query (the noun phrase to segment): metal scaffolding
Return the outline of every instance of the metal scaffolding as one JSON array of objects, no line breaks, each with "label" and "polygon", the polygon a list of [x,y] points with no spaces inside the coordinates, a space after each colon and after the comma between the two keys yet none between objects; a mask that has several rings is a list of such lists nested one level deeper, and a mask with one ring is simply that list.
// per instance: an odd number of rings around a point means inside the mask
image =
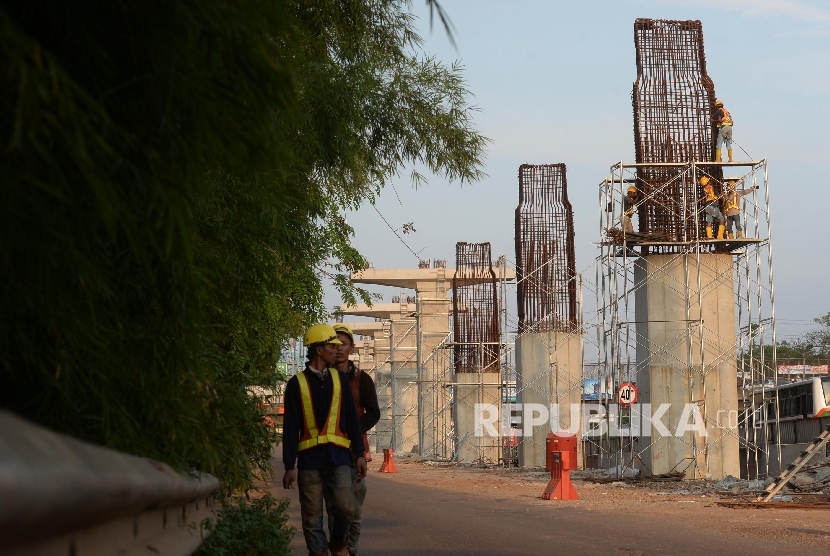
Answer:
[{"label": "metal scaffolding", "polygon": [[[780,467],[779,424],[762,428],[746,426],[749,416],[759,409],[753,391],[770,375],[776,376],[773,362],[764,358],[775,357],[775,316],[767,160],[723,163],[724,181],[735,181],[737,189],[748,193],[741,198],[740,221],[747,236],[708,240],[701,237],[700,225],[679,238],[649,234],[608,234],[618,225],[625,188],[630,184],[641,186],[640,175],[651,167],[672,169],[673,178],[661,187],[682,193],[687,188],[674,185],[695,183],[701,173],[713,174],[709,163],[616,163],[611,168],[611,176],[599,183],[600,229],[606,239],[602,244],[596,272],[598,317],[596,330],[597,372],[600,382],[613,384],[615,389],[623,382],[635,382],[656,358],[669,359],[667,366],[689,386],[689,403],[698,404],[706,424],[739,439],[742,473],[750,477],[767,475]],[[657,325],[674,328],[675,334],[659,344],[642,332],[652,323],[642,322],[637,314],[647,302],[646,290],[657,282],[679,302],[677,320]],[[644,442],[632,427],[624,434],[599,436],[593,440],[592,454],[607,464],[629,464],[656,441]],[[707,392],[711,393],[717,370],[725,365],[737,366],[735,390],[741,392],[735,422],[724,428],[721,415],[703,399]],[[712,442],[722,442],[710,436],[691,439],[691,457],[674,463],[688,478],[705,476]],[[728,334],[704,318],[703,306],[712,301],[721,285],[731,292],[732,302],[718,307],[715,312],[729,319],[734,311],[735,342],[717,343]],[[699,202],[680,203],[688,208],[687,221],[699,223],[704,212]],[[606,421],[635,419],[618,410],[605,415]],[[659,260],[644,275],[643,267]],[[652,196],[662,195],[659,187],[651,191]],[[655,249],[666,256],[654,257]]]},{"label": "metal scaffolding", "polygon": [[[753,368],[753,356],[766,357],[765,342],[771,339],[773,359],[775,352],[774,297],[767,160],[732,163],[713,162],[717,128],[712,123],[716,97],[713,83],[707,73],[701,22],[637,19],[634,25],[637,71],[632,93],[636,163],[617,162],[599,186],[600,232],[604,239],[597,267],[597,372],[602,384],[636,383],[648,402],[657,387],[656,399],[690,407],[704,418],[705,428],[669,438],[641,436],[633,423],[643,416],[617,408],[605,414],[606,428],[618,434],[596,435],[593,450],[598,459],[614,464],[632,464],[653,449],[671,461],[672,470],[683,471],[687,477],[703,478],[712,469],[735,469],[740,451],[745,474],[750,475],[749,462],[754,461],[754,474],[761,473],[760,458],[769,472],[771,431],[745,426],[756,402],[754,394],[737,403],[731,392],[738,392],[740,376],[744,394],[765,377],[764,363]],[[706,228],[701,177],[708,177],[723,215],[728,195],[733,209],[736,198],[727,185],[738,191],[739,221],[747,235],[727,234],[715,240]],[[626,230],[624,213],[632,209],[637,216],[638,232]],[[636,189],[634,207],[626,207],[625,193],[632,185]]]}]

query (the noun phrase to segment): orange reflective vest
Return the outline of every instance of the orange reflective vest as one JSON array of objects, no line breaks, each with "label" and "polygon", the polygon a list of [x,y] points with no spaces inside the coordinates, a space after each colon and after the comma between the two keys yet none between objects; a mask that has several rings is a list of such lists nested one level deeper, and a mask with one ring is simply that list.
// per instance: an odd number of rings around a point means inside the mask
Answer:
[{"label": "orange reflective vest", "polygon": [[730,114],[727,109],[722,107],[721,109],[723,112],[723,116],[721,120],[718,124],[718,127],[728,126],[732,126],[733,122]]},{"label": "orange reflective vest", "polygon": [[712,185],[705,185],[704,188],[704,192],[706,196],[705,198],[705,202],[717,201],[717,197],[715,194],[714,189]]},{"label": "orange reflective vest", "polygon": [[349,437],[342,432],[340,425],[340,418],[342,402],[342,387],[339,372],[335,369],[330,369],[329,372],[332,378],[333,384],[332,398],[327,419],[322,428],[322,434],[317,428],[308,380],[305,371],[296,375],[298,380],[303,417],[303,433],[298,446],[299,451],[310,449],[320,444],[331,443],[348,449],[352,443]]},{"label": "orange reflective vest", "polygon": [[739,209],[739,202],[737,193],[733,190],[727,197],[726,205],[725,210]]}]

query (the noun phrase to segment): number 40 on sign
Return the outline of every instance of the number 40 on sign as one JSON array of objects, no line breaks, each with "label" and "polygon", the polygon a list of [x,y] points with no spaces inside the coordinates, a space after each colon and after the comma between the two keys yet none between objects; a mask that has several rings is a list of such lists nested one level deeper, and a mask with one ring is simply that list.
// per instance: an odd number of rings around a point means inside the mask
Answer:
[{"label": "number 40 on sign", "polygon": [[638,396],[637,389],[634,383],[625,382],[621,384],[619,391],[619,402],[621,406],[628,406],[637,402]]}]

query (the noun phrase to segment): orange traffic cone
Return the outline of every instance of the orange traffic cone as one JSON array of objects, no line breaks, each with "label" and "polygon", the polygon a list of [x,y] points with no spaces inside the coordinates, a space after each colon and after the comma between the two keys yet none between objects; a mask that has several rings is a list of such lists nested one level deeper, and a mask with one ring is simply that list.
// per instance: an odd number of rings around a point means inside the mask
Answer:
[{"label": "orange traffic cone", "polygon": [[384,460],[378,472],[385,473],[397,473],[397,469],[393,460],[393,456],[394,452],[392,449],[384,449],[383,452],[384,456]]}]

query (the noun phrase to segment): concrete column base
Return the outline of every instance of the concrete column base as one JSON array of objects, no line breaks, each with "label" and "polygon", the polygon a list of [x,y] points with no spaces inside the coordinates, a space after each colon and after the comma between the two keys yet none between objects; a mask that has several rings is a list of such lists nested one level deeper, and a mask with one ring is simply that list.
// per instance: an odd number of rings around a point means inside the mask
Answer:
[{"label": "concrete column base", "polygon": [[737,393],[735,297],[731,254],[689,254],[685,255],[651,255],[638,259],[635,266],[638,385],[640,403],[650,403],[652,414],[658,413],[661,404],[669,404],[660,421],[670,434],[661,433],[655,426],[651,427],[650,447],[642,451],[644,462],[654,474],[683,471],[689,479],[710,475],[716,479],[739,474]]},{"label": "concrete column base", "polygon": [[[551,421],[558,424],[559,429],[570,429],[581,435],[579,417],[572,423],[571,407],[581,408],[582,377],[580,339],[578,334],[558,331],[542,333],[525,333],[517,336],[516,343],[517,385],[517,403],[522,404],[523,429],[526,435],[521,437],[519,445],[519,465],[523,467],[544,467],[546,463],[546,437],[551,431]],[[528,404],[538,404],[546,408],[549,422],[528,428]],[[558,404],[557,415],[550,416],[551,404]],[[581,467],[581,453],[577,465]],[[581,415],[580,409],[573,414]]]},{"label": "concrete column base", "polygon": [[[456,380],[455,393],[455,419],[457,443],[456,442],[457,461],[475,462],[498,463],[500,456],[500,438],[491,436],[486,430],[476,430],[475,423],[476,404],[490,404],[500,412],[501,402],[500,373],[458,373],[454,375]],[[498,434],[500,419],[496,421]]]}]

